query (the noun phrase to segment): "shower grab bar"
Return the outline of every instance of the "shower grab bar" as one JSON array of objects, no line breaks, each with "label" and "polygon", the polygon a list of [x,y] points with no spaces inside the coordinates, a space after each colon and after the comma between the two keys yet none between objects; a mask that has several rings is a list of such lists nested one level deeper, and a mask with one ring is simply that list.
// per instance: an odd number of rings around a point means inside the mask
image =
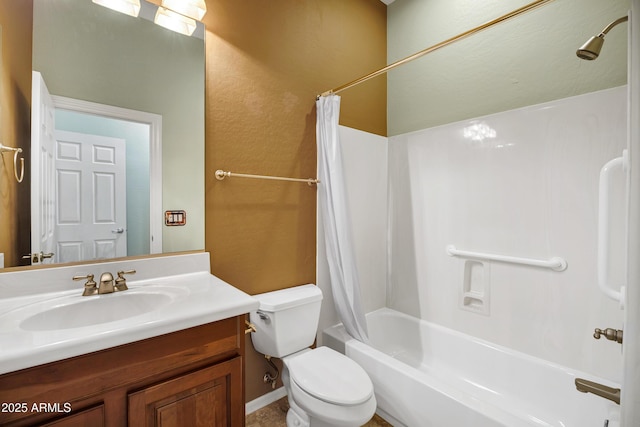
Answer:
[{"label": "shower grab bar", "polygon": [[494,261],[526,265],[552,269],[556,271],[564,271],[567,267],[567,261],[560,257],[554,257],[547,260],[542,260],[501,255],[459,250],[453,245],[448,245],[445,250],[450,256],[454,256],[471,259]]},{"label": "shower grab bar", "polygon": [[222,180],[226,177],[238,177],[258,179],[276,180],[283,181],[302,182],[306,182],[310,187],[321,182],[317,179],[311,178],[306,179],[271,176],[257,175],[237,173],[233,173],[229,171],[216,170],[215,175],[218,180]]},{"label": "shower grab bar", "polygon": [[620,303],[621,308],[624,308],[624,299],[625,285],[620,285],[620,291],[614,289],[609,282],[609,265],[608,267],[610,239],[609,220],[610,216],[609,189],[612,172],[617,169],[622,168],[623,172],[627,170],[628,160],[628,151],[625,149],[622,156],[611,160],[604,165],[600,171],[599,180],[598,217],[598,248],[597,252],[598,284],[599,289],[608,297]]}]

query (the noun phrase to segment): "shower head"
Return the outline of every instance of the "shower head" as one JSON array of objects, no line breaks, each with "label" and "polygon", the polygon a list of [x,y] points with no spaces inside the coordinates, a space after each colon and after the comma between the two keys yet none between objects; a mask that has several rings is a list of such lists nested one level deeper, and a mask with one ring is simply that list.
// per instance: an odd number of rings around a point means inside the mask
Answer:
[{"label": "shower head", "polygon": [[580,58],[586,60],[595,60],[599,55],[604,42],[604,34],[601,33],[600,35],[591,37],[589,40],[576,51],[576,55]]},{"label": "shower head", "polygon": [[598,36],[591,37],[589,40],[576,51],[576,54],[579,58],[587,60],[595,60],[599,55],[603,45],[605,36],[612,28],[621,23],[628,21],[628,16],[623,16],[606,26]]}]

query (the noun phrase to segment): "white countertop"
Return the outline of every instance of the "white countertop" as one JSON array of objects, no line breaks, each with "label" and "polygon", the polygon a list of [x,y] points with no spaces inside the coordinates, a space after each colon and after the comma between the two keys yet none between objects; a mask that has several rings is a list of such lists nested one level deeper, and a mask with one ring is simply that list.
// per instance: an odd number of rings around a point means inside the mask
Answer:
[{"label": "white countertop", "polygon": [[[33,278],[13,273],[0,273],[0,290],[3,278],[6,286],[8,278],[13,282],[24,277],[21,290],[8,297],[0,298],[0,374],[80,355],[169,333],[243,314],[257,309],[259,305],[257,300],[208,272],[208,254],[205,254],[207,266],[195,272],[170,275],[172,259],[156,258],[151,263],[127,262],[126,269],[134,267],[139,271],[149,268],[157,271],[158,276],[135,281],[133,276],[127,280],[129,290],[117,293],[82,297],[82,282],[70,282],[69,270],[62,272],[71,289],[61,289],[53,283],[54,292],[25,293]],[[149,293],[149,291],[165,294],[159,307],[131,317],[100,323],[85,311],[81,315],[87,317],[87,326],[44,329],[25,327],[24,320],[44,309],[89,301],[96,305],[110,297],[112,307],[119,307],[119,302],[137,293]],[[110,267],[114,273],[123,266],[102,264],[94,266],[97,282],[100,272]],[[41,270],[54,278],[57,268]],[[201,254],[195,254],[201,258],[200,267],[205,260]],[[158,269],[158,259],[164,265]],[[9,278],[5,274],[13,274]]]}]

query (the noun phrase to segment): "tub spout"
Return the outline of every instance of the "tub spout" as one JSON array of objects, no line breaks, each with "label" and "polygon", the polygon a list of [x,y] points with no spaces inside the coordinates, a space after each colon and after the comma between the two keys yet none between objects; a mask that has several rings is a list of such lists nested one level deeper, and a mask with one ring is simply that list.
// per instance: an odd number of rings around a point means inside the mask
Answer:
[{"label": "tub spout", "polygon": [[575,385],[578,391],[585,393],[592,393],[599,396],[612,401],[620,405],[620,398],[621,390],[619,389],[613,388],[597,383],[580,378],[575,378]]}]

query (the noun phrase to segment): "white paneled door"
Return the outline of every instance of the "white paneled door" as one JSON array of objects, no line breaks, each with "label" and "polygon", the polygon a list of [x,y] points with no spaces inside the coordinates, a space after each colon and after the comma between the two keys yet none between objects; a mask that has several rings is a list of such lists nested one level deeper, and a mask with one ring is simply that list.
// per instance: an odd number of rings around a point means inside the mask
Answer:
[{"label": "white paneled door", "polygon": [[56,241],[54,214],[55,200],[54,175],[54,162],[55,144],[54,140],[55,120],[54,104],[40,73],[33,71],[32,76],[32,129],[31,152],[31,253],[29,257],[32,264],[57,262],[57,257],[55,253]]},{"label": "white paneled door", "polygon": [[126,164],[125,141],[121,139],[57,130],[55,134],[56,143],[55,180],[57,198],[56,213],[57,248],[58,262],[66,262],[127,256],[126,193]]}]

